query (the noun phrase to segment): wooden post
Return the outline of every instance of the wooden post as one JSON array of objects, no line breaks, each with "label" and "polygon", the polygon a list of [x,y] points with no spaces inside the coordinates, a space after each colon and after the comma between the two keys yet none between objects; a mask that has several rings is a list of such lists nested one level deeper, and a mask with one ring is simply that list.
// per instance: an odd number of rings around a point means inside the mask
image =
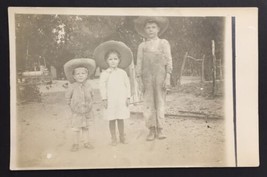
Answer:
[{"label": "wooden post", "polygon": [[179,82],[178,81],[179,85],[181,85],[181,81],[182,75],[184,68],[185,62],[187,58],[188,54],[188,52],[186,52],[183,59],[181,69],[180,71]]},{"label": "wooden post", "polygon": [[212,69],[213,75],[212,73],[213,78],[212,76],[213,81],[213,85],[212,94],[214,97],[216,93],[216,63],[215,48],[215,42],[216,41],[212,40],[212,56],[213,60],[212,60],[213,62]]},{"label": "wooden post", "polygon": [[44,57],[44,65],[46,68],[46,59]]},{"label": "wooden post", "polygon": [[54,66],[50,66],[51,75],[53,80],[57,79],[57,71],[55,67]]},{"label": "wooden post", "polygon": [[25,67],[28,71],[29,67],[28,69],[29,63],[29,41],[27,41],[26,54],[26,58]]},{"label": "wooden post", "polygon": [[220,67],[219,66],[220,70],[220,80],[223,80],[223,72],[222,61],[223,60],[219,59],[219,63]]},{"label": "wooden post", "polygon": [[201,82],[204,82],[205,80],[204,70],[205,64],[204,66],[205,59],[205,55],[203,55],[201,69]]}]

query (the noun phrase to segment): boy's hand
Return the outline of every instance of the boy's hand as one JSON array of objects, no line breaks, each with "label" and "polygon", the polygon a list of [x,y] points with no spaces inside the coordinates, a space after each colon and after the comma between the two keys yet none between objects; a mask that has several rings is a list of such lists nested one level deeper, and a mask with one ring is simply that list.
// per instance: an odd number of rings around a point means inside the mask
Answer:
[{"label": "boy's hand", "polygon": [[126,101],[126,106],[128,107],[130,104],[130,98],[127,98]]},{"label": "boy's hand", "polygon": [[73,110],[70,104],[68,104],[69,110],[73,111]]},{"label": "boy's hand", "polygon": [[171,87],[169,79],[166,78],[163,83],[163,89],[168,91],[168,89],[169,91]]},{"label": "boy's hand", "polygon": [[170,82],[170,74],[168,73],[167,72],[166,77],[163,83],[163,89],[167,91],[169,91],[171,87]]},{"label": "boy's hand", "polygon": [[107,109],[108,105],[107,99],[102,100],[103,102],[104,108]]}]

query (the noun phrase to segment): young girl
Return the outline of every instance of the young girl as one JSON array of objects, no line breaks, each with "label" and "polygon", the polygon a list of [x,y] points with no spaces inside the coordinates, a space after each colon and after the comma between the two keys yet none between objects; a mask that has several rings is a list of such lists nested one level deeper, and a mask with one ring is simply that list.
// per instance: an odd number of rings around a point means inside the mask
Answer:
[{"label": "young girl", "polygon": [[93,100],[93,96],[92,89],[88,80],[89,76],[93,74],[95,69],[95,61],[91,59],[74,59],[69,61],[64,65],[64,69],[65,73],[67,79],[72,83],[68,89],[65,95],[67,102],[70,107],[72,113],[71,120],[71,125],[73,133],[73,145],[70,151],[78,151],[80,142],[80,136],[82,133],[84,140],[84,148],[93,149],[93,146],[89,142],[89,125],[93,118],[92,109]]},{"label": "young girl", "polygon": [[129,118],[130,114],[128,106],[129,104],[131,94],[130,93],[130,84],[129,79],[126,72],[122,68],[127,68],[130,64],[133,58],[131,50],[127,47],[124,43],[116,41],[108,41],[103,43],[96,48],[94,52],[95,59],[97,64],[100,68],[105,69],[100,76],[100,88],[101,96],[103,100],[105,108],[105,119],[109,120],[109,128],[112,141],[111,143],[114,147],[117,143],[116,128],[116,122],[117,122],[119,133],[119,141],[124,144],[126,143],[125,135],[124,130],[124,119]]},{"label": "young girl", "polygon": [[166,91],[170,86],[170,75],[172,71],[172,60],[170,46],[167,40],[157,37],[162,34],[167,29],[168,25],[168,19],[163,17],[140,17],[135,20],[135,28],[140,35],[147,39],[139,45],[138,49],[137,58],[136,75],[138,79],[144,93],[144,115],[146,122],[146,126],[150,129],[149,133],[147,137],[147,141],[151,141],[156,138],[161,139],[167,138],[163,133],[165,121],[164,113],[165,105],[165,99]]}]

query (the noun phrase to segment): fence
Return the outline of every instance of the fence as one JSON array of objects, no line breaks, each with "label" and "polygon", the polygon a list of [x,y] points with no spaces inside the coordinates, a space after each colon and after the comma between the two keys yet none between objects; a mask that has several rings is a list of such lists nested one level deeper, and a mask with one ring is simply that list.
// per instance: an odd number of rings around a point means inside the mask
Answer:
[{"label": "fence", "polygon": [[[204,53],[201,58],[197,58],[192,56],[190,56],[188,52],[186,52],[183,58],[182,62],[179,76],[177,79],[177,84],[180,85],[182,76],[187,75],[193,76],[194,74],[200,76],[200,81],[202,82],[206,81],[205,78],[205,72],[211,72],[212,80],[212,85],[213,89],[212,94],[215,95],[216,89],[216,81],[220,81],[224,79],[223,74],[224,66],[223,68],[222,60],[217,58],[216,59],[215,50],[215,42],[213,39],[211,42],[211,49],[212,49],[211,53],[212,55],[211,62],[207,62]],[[209,63],[211,63],[211,70],[206,69],[207,66],[205,66],[206,62]]]}]

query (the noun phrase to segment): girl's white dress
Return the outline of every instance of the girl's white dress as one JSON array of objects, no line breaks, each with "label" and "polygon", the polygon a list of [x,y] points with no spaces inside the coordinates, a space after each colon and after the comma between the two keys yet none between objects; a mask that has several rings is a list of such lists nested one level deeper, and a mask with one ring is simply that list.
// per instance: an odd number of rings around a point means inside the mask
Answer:
[{"label": "girl's white dress", "polygon": [[128,107],[126,104],[127,99],[131,96],[129,79],[126,72],[122,69],[118,68],[114,69],[108,68],[108,69],[102,72],[100,76],[100,90],[102,99],[107,99],[108,106],[104,113],[104,119],[110,120],[121,119],[126,119],[130,117],[130,112]]}]

